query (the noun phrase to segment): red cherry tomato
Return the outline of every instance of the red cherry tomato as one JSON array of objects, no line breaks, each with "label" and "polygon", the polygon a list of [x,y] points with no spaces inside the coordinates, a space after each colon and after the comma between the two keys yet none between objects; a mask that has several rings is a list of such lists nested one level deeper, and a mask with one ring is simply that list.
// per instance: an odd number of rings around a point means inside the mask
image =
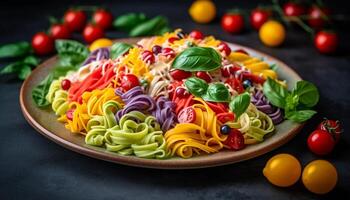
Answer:
[{"label": "red cherry tomato", "polygon": [[61,88],[64,90],[68,90],[69,89],[71,85],[71,81],[69,79],[65,79],[61,81]]},{"label": "red cherry tomato", "polygon": [[226,146],[227,144],[231,150],[240,150],[244,148],[245,148],[244,138],[240,131],[236,129],[231,129],[231,131],[228,136],[225,142]]},{"label": "red cherry tomato", "polygon": [[338,142],[340,138],[340,135],[342,131],[342,127],[341,126],[340,121],[336,120],[331,120],[325,119],[318,125],[317,129],[319,130],[323,130],[329,132],[334,137],[336,142]]},{"label": "red cherry tomato", "polygon": [[249,55],[248,52],[243,49],[238,49],[234,51],[236,52],[243,53],[244,54]]},{"label": "red cherry tomato", "polygon": [[335,141],[331,134],[326,131],[322,130],[314,130],[309,136],[307,141],[309,149],[314,153],[318,155],[326,155],[332,152],[333,149],[335,145]]},{"label": "red cherry tomato", "polygon": [[46,55],[54,51],[54,42],[52,38],[50,36],[43,32],[39,32],[33,36],[32,41],[31,43],[35,53],[39,55]]},{"label": "red cherry tomato", "polygon": [[218,48],[222,53],[223,51],[226,56],[230,55],[231,51],[230,47],[224,42],[221,42],[218,47]]},{"label": "red cherry tomato", "polygon": [[189,77],[193,75],[191,74],[193,73],[184,71],[182,70],[177,69],[170,71],[170,73],[171,77],[175,80],[180,81]]},{"label": "red cherry tomato", "polygon": [[332,32],[321,31],[317,33],[314,40],[314,44],[316,48],[317,48],[319,52],[327,54],[334,53],[336,50],[338,46],[338,37],[336,33]]},{"label": "red cherry tomato", "polygon": [[73,117],[75,109],[70,109],[66,111],[66,116],[68,120],[73,120]]},{"label": "red cherry tomato", "polygon": [[64,24],[66,24],[70,30],[71,31],[79,31],[83,30],[84,27],[86,23],[87,18],[85,13],[83,11],[79,10],[69,10],[65,13],[64,18]]},{"label": "red cherry tomato", "polygon": [[71,34],[69,29],[68,26],[67,26],[63,24],[55,24],[51,26],[50,30],[50,34],[52,38],[56,40],[57,39],[67,39],[71,37]]},{"label": "red cherry tomato", "polygon": [[175,40],[176,41],[180,39],[176,37],[175,37],[170,37],[168,40],[169,43],[173,44]]},{"label": "red cherry tomato", "polygon": [[196,117],[196,116],[195,112],[193,108],[189,106],[190,107],[187,107],[181,110],[178,115],[178,122],[181,123],[191,123],[195,121]]},{"label": "red cherry tomato", "polygon": [[96,40],[100,38],[104,37],[104,33],[103,29],[95,25],[89,24],[91,25],[88,25],[84,28],[83,35],[84,38],[87,43],[91,43]]},{"label": "red cherry tomato", "polygon": [[267,21],[268,21],[269,17],[271,16],[271,12],[268,11],[263,9],[257,8],[253,10],[252,9],[250,16],[250,21],[251,25],[254,29],[259,30],[262,25]]},{"label": "red cherry tomato", "polygon": [[171,59],[175,57],[176,55],[175,51],[171,48],[165,47],[167,48],[163,48],[161,51],[162,55],[163,55],[169,59]]},{"label": "red cherry tomato", "polygon": [[308,24],[312,27],[316,29],[319,29],[323,28],[327,20],[327,19],[331,13],[329,8],[325,7],[320,7],[316,5],[314,5],[309,9],[308,14],[309,15]]},{"label": "red cherry tomato", "polygon": [[189,35],[191,37],[195,39],[200,40],[204,38],[204,37],[203,33],[197,30],[193,30]]},{"label": "red cherry tomato", "polygon": [[208,83],[209,83],[213,80],[212,79],[209,73],[208,72],[200,71],[198,72],[196,72],[195,75],[197,77],[204,80]]},{"label": "red cherry tomato", "polygon": [[255,83],[262,84],[266,81],[265,80],[263,77],[256,75],[253,74],[248,72],[243,72],[242,74],[243,80],[249,79],[250,80]]},{"label": "red cherry tomato", "polygon": [[299,16],[305,14],[305,9],[303,5],[292,2],[288,2],[284,4],[283,9],[284,15],[289,16]]},{"label": "red cherry tomato", "polygon": [[236,90],[239,94],[244,92],[244,88],[241,82],[242,81],[240,81],[237,79],[233,77],[231,78],[229,78],[224,82],[231,86],[234,90]]},{"label": "red cherry tomato", "polygon": [[140,85],[140,83],[138,77],[132,74],[126,74],[121,77],[121,87],[126,91],[127,91],[135,87]]},{"label": "red cherry tomato", "polygon": [[221,27],[226,31],[230,33],[238,33],[242,31],[244,27],[244,19],[242,15],[238,13],[228,13],[224,15],[221,20]]},{"label": "red cherry tomato", "polygon": [[95,24],[103,29],[107,29],[111,27],[113,21],[113,17],[111,13],[110,12],[103,9],[99,9],[95,11],[93,15],[93,20]]},{"label": "red cherry tomato", "polygon": [[155,62],[155,58],[154,54],[150,51],[149,50],[145,50],[142,54],[142,60],[147,63],[149,64],[153,64]]},{"label": "red cherry tomato", "polygon": [[185,88],[179,87],[175,90],[177,96],[181,98],[189,96],[189,94],[186,90]]}]

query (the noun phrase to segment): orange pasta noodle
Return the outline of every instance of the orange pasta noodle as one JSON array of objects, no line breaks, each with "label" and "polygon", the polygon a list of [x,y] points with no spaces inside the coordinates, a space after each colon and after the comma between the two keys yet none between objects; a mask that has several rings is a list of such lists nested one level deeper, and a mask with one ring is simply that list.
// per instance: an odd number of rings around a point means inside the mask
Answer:
[{"label": "orange pasta noodle", "polygon": [[217,152],[224,147],[223,142],[226,140],[227,136],[220,134],[220,123],[217,119],[215,112],[200,98],[193,98],[197,102],[192,106],[195,111],[196,115],[196,120],[192,123],[187,123],[177,124],[174,128],[169,130],[165,135],[168,150],[171,152],[172,156],[176,154],[177,155],[184,158],[189,158],[193,156],[193,151],[197,154],[206,153],[212,153]]},{"label": "orange pasta noodle", "polygon": [[113,100],[117,102],[121,105],[124,105],[120,97],[116,95],[113,88],[106,88],[102,90],[97,89],[90,92],[84,92],[82,96],[82,104],[75,102],[70,103],[69,108],[74,109],[73,118],[72,120],[68,120],[68,123],[66,124],[66,128],[75,133],[80,133],[84,135],[86,134],[88,120],[89,121],[93,116],[98,115],[102,116],[103,112],[102,108],[104,103],[110,100]]}]

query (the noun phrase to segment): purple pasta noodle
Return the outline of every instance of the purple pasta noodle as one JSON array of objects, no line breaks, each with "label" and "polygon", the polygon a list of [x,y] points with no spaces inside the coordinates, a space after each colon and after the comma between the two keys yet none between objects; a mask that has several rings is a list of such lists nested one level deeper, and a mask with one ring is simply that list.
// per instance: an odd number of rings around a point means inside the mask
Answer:
[{"label": "purple pasta noodle", "polygon": [[284,118],[283,119],[283,114],[280,108],[278,108],[274,106],[268,101],[266,97],[263,93],[262,91],[258,90],[252,96],[251,102],[257,107],[257,109],[266,114],[271,118],[274,124],[278,124],[282,122]]},{"label": "purple pasta noodle", "polygon": [[95,61],[99,61],[105,59],[109,59],[110,53],[109,49],[107,48],[101,48],[94,50],[83,63],[82,66],[83,66]]},{"label": "purple pasta noodle", "polygon": [[165,132],[171,128],[174,127],[175,124],[177,119],[175,112],[174,114],[175,103],[172,102],[166,98],[162,96],[160,97],[159,97],[156,103],[156,110],[154,110],[152,114],[156,117],[157,120],[161,125],[162,130]]}]

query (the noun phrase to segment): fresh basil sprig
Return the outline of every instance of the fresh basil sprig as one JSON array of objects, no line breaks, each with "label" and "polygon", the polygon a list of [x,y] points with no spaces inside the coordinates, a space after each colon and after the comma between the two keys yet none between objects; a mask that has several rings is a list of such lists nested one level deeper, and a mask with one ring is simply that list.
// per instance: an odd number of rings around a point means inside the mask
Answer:
[{"label": "fresh basil sprig", "polygon": [[17,74],[18,78],[22,80],[23,80],[28,77],[31,72],[31,69],[35,67],[39,64],[40,60],[37,58],[31,55],[29,55],[22,59],[22,60],[11,63],[1,69],[0,74]]},{"label": "fresh basil sprig", "polygon": [[199,78],[194,77],[190,77],[184,83],[188,91],[192,94],[197,97],[201,97],[203,99],[207,101],[216,102],[228,102],[230,98],[230,94],[227,88],[221,83],[213,83],[209,84],[203,80]]},{"label": "fresh basil sprig", "polygon": [[245,112],[248,107],[250,103],[250,96],[248,92],[246,92],[237,96],[230,102],[229,107],[232,112],[235,113],[235,118],[237,119]]},{"label": "fresh basil sprig", "polygon": [[317,112],[309,109],[314,106],[318,103],[319,99],[319,93],[317,87],[313,84],[309,82],[305,81],[298,81],[295,87],[291,92],[287,91],[284,87],[272,79],[268,78],[265,82],[263,86],[263,90],[264,94],[272,104],[276,106],[285,110],[285,114],[286,118],[296,122],[302,122],[307,120],[311,118]]},{"label": "fresh basil sprig", "polygon": [[221,67],[221,56],[217,51],[212,48],[206,47],[190,47],[185,50],[178,55],[177,56],[174,60],[172,64],[173,69],[174,68],[192,72],[193,71],[212,71]]},{"label": "fresh basil sprig", "polygon": [[144,13],[127,13],[116,18],[113,23],[113,26],[118,29],[125,31],[130,31],[136,26],[141,23],[145,22],[147,19]]},{"label": "fresh basil sprig", "polygon": [[23,56],[27,55],[32,52],[32,49],[29,43],[24,41],[21,42],[13,43],[0,46],[0,58],[10,58]]},{"label": "fresh basil sprig", "polygon": [[144,36],[160,35],[170,30],[168,24],[168,19],[162,16],[157,16],[149,20],[143,22],[139,24],[132,29],[129,34],[131,37]]},{"label": "fresh basil sprig", "polygon": [[132,45],[125,43],[114,43],[111,47],[110,52],[111,58],[114,59],[118,58],[119,56],[124,54],[125,53],[131,48],[132,48]]}]

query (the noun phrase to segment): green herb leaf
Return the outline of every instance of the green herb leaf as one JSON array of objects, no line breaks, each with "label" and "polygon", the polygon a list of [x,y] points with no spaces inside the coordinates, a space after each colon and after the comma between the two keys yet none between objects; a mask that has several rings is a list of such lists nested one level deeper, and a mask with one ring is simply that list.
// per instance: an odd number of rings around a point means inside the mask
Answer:
[{"label": "green herb leaf", "polygon": [[31,67],[28,65],[23,65],[18,74],[18,78],[22,80],[24,80],[30,75],[31,71]]},{"label": "green herb leaf", "polygon": [[56,40],[55,45],[56,49],[61,60],[61,63],[64,63],[64,65],[75,65],[79,64],[85,60],[89,55],[89,51],[86,46],[76,41],[70,40]]},{"label": "green herb leaf", "polygon": [[113,25],[116,28],[125,31],[129,31],[139,24],[144,22],[147,20],[145,15],[142,13],[127,13],[129,14],[125,14],[118,17],[114,20]]},{"label": "green herb leaf", "polygon": [[53,74],[49,74],[39,85],[34,88],[32,92],[32,96],[33,100],[38,107],[45,107],[49,105],[50,103],[46,100],[46,96],[49,90],[49,88],[51,84],[54,79],[54,78]]},{"label": "green herb leaf", "polygon": [[0,47],[0,58],[4,58],[17,57],[23,56],[28,54],[32,51],[31,47],[29,43],[22,41],[24,42],[20,42],[8,44],[1,46]]},{"label": "green herb leaf", "polygon": [[221,67],[221,56],[217,51],[212,48],[206,47],[190,47],[185,50],[178,55],[173,62],[172,65],[173,68],[180,69],[186,71],[211,71],[217,69]]},{"label": "green herb leaf", "polygon": [[129,34],[131,37],[144,36],[151,36],[159,33],[159,30],[163,29],[163,28],[168,26],[168,21],[165,17],[161,16],[157,16],[153,18],[138,25],[131,30]]},{"label": "green herb leaf", "polygon": [[286,118],[298,123],[303,122],[309,119],[318,112],[315,111],[313,110],[302,110],[288,111],[288,109],[285,113]]},{"label": "green herb leaf", "polygon": [[298,96],[294,94],[289,94],[285,99],[285,105],[284,109],[287,110],[296,110],[296,109],[299,104],[299,96]]},{"label": "green herb leaf", "polygon": [[31,55],[26,57],[25,57],[23,61],[23,63],[36,67],[40,62],[40,61],[41,60],[36,57]]},{"label": "green herb leaf", "polygon": [[272,104],[280,108],[284,108],[286,103],[285,99],[289,93],[286,88],[285,88],[281,85],[275,81],[269,78],[265,81],[265,82],[263,86],[263,92],[264,94]]},{"label": "green herb leaf", "polygon": [[115,59],[122,55],[128,51],[129,51],[129,49],[133,47],[132,45],[125,43],[114,43],[111,47],[110,52],[112,60],[113,59]]},{"label": "green herb leaf", "polygon": [[319,99],[319,93],[317,87],[313,84],[309,82],[305,81],[298,81],[296,85],[296,86],[292,92],[294,94],[298,96],[299,98],[299,102],[303,105],[307,107],[312,107],[316,105],[318,103]]},{"label": "green herb leaf", "polygon": [[248,107],[250,103],[250,96],[248,92],[246,92],[237,96],[230,102],[229,107],[231,111],[235,113],[235,118],[237,119],[245,112]]},{"label": "green herb leaf", "polygon": [[1,69],[0,74],[8,74],[15,73],[19,72],[22,66],[23,65],[21,61],[16,62],[12,63],[11,63]]},{"label": "green herb leaf", "polygon": [[208,88],[208,84],[203,80],[199,78],[194,77],[190,77],[192,78],[188,78],[185,82],[185,85],[188,91],[195,96],[200,97],[205,94]]},{"label": "green herb leaf", "polygon": [[230,94],[229,91],[224,84],[220,83],[212,83],[214,84],[209,84],[207,91],[202,97],[204,100],[214,102],[229,102],[230,98]]}]

